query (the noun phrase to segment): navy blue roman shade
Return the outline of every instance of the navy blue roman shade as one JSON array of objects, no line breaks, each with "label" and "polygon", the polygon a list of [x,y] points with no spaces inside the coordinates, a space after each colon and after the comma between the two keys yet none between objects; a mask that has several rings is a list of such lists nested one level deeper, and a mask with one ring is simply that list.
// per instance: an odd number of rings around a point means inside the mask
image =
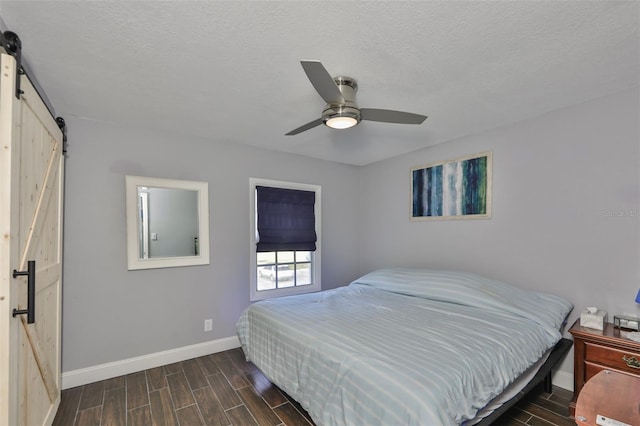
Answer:
[{"label": "navy blue roman shade", "polygon": [[305,251],[316,251],[315,215],[314,211],[315,205],[315,192],[309,191],[260,186],[256,186],[257,231],[258,230],[257,252],[288,251],[292,250]]}]

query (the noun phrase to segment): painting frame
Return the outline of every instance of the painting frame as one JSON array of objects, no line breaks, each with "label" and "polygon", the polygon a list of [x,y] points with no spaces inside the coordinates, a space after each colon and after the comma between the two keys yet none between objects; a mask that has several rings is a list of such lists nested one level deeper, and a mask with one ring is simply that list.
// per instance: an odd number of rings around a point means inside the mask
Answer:
[{"label": "painting frame", "polygon": [[413,167],[410,174],[410,220],[415,221],[448,220],[490,219],[492,214],[492,150]]}]

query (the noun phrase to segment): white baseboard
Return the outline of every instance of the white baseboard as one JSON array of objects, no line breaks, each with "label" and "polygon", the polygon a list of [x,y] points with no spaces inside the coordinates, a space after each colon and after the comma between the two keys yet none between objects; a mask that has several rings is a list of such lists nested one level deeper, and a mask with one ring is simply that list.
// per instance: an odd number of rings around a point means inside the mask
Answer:
[{"label": "white baseboard", "polygon": [[[240,343],[237,336],[233,336],[202,343],[131,358],[62,373],[62,389],[66,389],[148,369],[205,355],[240,347]],[[553,375],[552,380],[553,385],[573,392],[573,374],[558,369]]]},{"label": "white baseboard", "polygon": [[573,374],[562,370],[557,370],[552,377],[552,384],[554,385],[573,392]]},{"label": "white baseboard", "polygon": [[224,351],[235,348],[240,346],[239,339],[235,336],[224,338],[150,354],[75,370],[62,373],[62,390],[132,373],[201,356]]}]

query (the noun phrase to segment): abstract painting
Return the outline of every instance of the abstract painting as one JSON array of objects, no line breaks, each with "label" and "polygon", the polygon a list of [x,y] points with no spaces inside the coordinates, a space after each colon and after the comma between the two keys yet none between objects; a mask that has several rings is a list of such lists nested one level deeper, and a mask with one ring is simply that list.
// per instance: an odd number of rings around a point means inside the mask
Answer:
[{"label": "abstract painting", "polygon": [[491,217],[491,186],[492,152],[484,152],[447,161],[416,167],[411,170],[411,219],[416,220],[445,219],[487,219]]}]

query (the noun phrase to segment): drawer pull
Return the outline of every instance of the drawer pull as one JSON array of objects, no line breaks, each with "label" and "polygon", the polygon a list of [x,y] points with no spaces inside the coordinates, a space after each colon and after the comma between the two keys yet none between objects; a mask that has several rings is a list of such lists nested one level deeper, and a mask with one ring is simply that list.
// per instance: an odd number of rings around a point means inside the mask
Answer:
[{"label": "drawer pull", "polygon": [[626,355],[623,355],[622,359],[626,364],[628,366],[632,368],[635,368],[640,369],[640,361],[634,356],[627,358]]}]

